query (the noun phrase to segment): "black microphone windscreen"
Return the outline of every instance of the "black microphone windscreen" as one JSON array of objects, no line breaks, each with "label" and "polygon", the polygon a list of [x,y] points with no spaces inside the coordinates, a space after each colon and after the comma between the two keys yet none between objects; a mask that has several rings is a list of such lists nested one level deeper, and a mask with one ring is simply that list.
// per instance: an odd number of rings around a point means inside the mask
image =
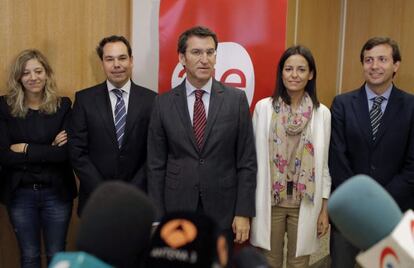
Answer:
[{"label": "black microphone windscreen", "polygon": [[106,262],[117,267],[131,267],[139,260],[140,256],[148,246],[149,242],[152,223],[155,217],[155,209],[148,197],[141,191],[135,187],[129,184],[121,182],[106,182],[96,189],[93,193],[85,206],[81,216],[80,224],[77,239],[77,249],[94,255]]}]

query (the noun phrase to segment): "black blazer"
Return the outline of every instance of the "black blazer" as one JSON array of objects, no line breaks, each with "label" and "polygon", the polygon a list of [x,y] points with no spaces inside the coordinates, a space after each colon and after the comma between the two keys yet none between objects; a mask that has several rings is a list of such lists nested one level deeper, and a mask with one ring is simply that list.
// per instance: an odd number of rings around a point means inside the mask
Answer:
[{"label": "black blazer", "polygon": [[250,217],[255,216],[255,203],[256,171],[257,167],[252,123],[246,96],[243,91],[225,86],[217,81],[213,80],[203,146],[200,152],[197,147],[189,114],[185,86],[185,82],[168,92],[156,98],[148,135],[148,163],[149,171],[148,182],[149,194],[156,203],[161,213],[184,210],[197,211],[199,196],[202,201],[204,212],[218,222],[221,228],[230,228],[235,215]]},{"label": "black blazer", "polygon": [[106,82],[77,92],[75,100],[69,134],[69,144],[71,161],[75,172],[80,181],[78,214],[80,213],[88,197],[95,188],[102,182],[110,180],[120,180],[129,182],[146,191],[146,164],[147,130],[153,103],[156,93],[150,90],[132,83],[130,92],[125,131],[122,148],[118,148],[112,110]]},{"label": "black blazer", "polygon": [[365,174],[370,176],[382,185],[393,196],[403,211],[414,207],[414,96],[393,87],[375,142],[372,139],[368,107],[368,102],[364,86],[359,89],[337,96],[334,100],[331,108],[332,120],[332,127],[329,160],[329,168],[332,179],[333,190],[350,177],[357,174]]},{"label": "black blazer", "polygon": [[[3,203],[8,204],[20,182],[32,174],[39,178],[44,178],[52,183],[53,187],[58,190],[60,197],[64,200],[72,200],[76,195],[76,186],[74,176],[69,161],[67,145],[60,146],[53,146],[51,145],[58,133],[67,128],[71,111],[71,102],[69,98],[63,96],[60,106],[55,114],[48,115],[42,114],[36,126],[41,134],[41,140],[35,140],[32,138],[31,131],[26,125],[27,120],[32,120],[28,117],[23,119],[10,116],[9,108],[3,95],[0,99],[0,162],[3,167],[1,178],[1,199]],[[29,143],[28,147],[27,154],[13,152],[9,149],[11,144],[17,143]]]}]

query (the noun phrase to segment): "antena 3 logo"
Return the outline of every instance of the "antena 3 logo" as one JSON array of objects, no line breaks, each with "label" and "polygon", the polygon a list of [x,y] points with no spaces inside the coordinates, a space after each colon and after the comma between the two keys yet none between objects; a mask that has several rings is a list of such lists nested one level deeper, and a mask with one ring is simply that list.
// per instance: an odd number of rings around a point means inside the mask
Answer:
[{"label": "antena 3 logo", "polygon": [[[244,47],[237,43],[231,42],[218,43],[217,58],[215,69],[215,79],[227,85],[238,88],[245,91],[250,106],[254,95],[255,79],[254,70],[252,61],[248,53]],[[172,88],[179,86],[185,78],[185,68],[178,62],[172,74],[171,84]]]}]

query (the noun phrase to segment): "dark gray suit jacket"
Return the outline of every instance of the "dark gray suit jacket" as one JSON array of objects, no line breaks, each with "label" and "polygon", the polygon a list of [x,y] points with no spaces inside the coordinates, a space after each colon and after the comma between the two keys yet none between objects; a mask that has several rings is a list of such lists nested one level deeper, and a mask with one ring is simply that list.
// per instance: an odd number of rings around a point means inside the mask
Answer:
[{"label": "dark gray suit jacket", "polygon": [[368,102],[364,86],[359,89],[337,96],[334,100],[331,108],[332,120],[332,127],[329,160],[329,168],[332,179],[333,190],[350,177],[357,174],[365,174],[370,176],[387,189],[403,210],[414,208],[414,96],[393,87],[375,142],[373,141],[368,108]]},{"label": "dark gray suit jacket", "polygon": [[225,86],[213,79],[204,143],[200,152],[197,147],[189,114],[185,86],[185,82],[166,93],[157,97],[155,103],[151,119],[148,136],[148,186],[149,194],[155,202],[161,213],[176,211],[197,211],[199,198],[201,198],[204,212],[218,222],[222,228],[230,228],[234,215],[251,217],[255,215],[256,159],[252,125],[247,99],[243,91]]},{"label": "dark gray suit jacket", "polygon": [[132,83],[130,92],[125,131],[121,150],[118,146],[111,105],[106,82],[93,87],[77,92],[72,115],[69,134],[69,145],[71,161],[76,174],[80,180],[79,201],[79,215],[89,195],[101,182],[109,180],[121,180],[129,182],[146,191],[146,154],[148,125],[156,93],[150,90]]}]

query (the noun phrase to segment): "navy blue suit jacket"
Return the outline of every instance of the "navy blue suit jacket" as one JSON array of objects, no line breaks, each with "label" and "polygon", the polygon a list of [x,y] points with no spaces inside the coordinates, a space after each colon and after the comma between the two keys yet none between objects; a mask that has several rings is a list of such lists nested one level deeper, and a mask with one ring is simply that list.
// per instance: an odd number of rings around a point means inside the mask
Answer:
[{"label": "navy blue suit jacket", "polygon": [[371,176],[389,192],[397,202],[402,210],[413,209],[414,205],[414,96],[398,89],[394,85],[375,140],[373,142],[368,109],[368,102],[364,86],[359,89],[335,97],[331,108],[332,120],[332,127],[329,160],[329,167],[332,178],[332,184],[333,190],[350,177],[357,174],[365,174]]}]

